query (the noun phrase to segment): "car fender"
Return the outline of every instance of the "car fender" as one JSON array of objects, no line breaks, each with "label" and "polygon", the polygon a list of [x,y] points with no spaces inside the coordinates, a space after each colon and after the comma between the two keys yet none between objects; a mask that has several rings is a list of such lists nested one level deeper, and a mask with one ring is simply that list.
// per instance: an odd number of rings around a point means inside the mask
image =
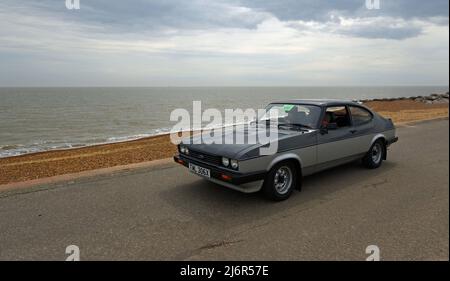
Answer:
[{"label": "car fender", "polygon": [[296,154],[291,152],[276,156],[269,164],[268,168],[267,166],[267,171],[270,171],[272,168],[274,166],[278,163],[285,160],[295,160],[299,162],[300,167],[303,167],[301,158]]},{"label": "car fender", "polygon": [[[386,144],[387,140],[386,136],[383,134],[379,133],[375,135],[372,139],[370,147],[367,149],[369,150],[375,142],[375,141],[379,139],[383,139],[385,143]],[[385,147],[383,155],[383,160],[386,160],[387,158],[387,152],[386,145],[385,146]]]},{"label": "car fender", "polygon": [[385,135],[381,133],[376,134],[374,137],[373,137],[371,141],[369,149],[368,147],[367,150],[369,150],[371,146],[375,143],[376,140],[381,138],[386,142],[387,139]]}]

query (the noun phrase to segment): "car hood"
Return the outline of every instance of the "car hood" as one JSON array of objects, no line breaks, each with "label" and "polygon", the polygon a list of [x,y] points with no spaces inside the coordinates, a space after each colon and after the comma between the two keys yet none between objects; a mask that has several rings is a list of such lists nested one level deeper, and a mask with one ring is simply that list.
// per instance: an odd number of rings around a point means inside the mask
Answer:
[{"label": "car hood", "polygon": [[[247,126],[234,126],[223,129],[223,132],[217,131],[213,134],[205,133],[196,135],[181,142],[193,150],[209,154],[222,156],[234,159],[242,159],[242,158],[258,156],[259,152],[259,148],[272,144],[277,143],[278,149],[276,150],[291,148],[299,143],[299,138],[307,139],[306,135],[312,135],[310,134],[316,130],[278,130],[272,127],[258,127],[246,125]],[[266,137],[259,144],[258,139],[258,134],[262,134],[265,133]],[[231,143],[227,140],[232,139],[233,135],[235,140],[244,140],[243,142],[237,143]]]}]

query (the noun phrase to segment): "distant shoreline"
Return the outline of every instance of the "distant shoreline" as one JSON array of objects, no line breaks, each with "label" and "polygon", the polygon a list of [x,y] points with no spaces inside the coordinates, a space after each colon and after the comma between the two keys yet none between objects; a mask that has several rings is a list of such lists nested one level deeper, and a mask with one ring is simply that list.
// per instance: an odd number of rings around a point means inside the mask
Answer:
[{"label": "distant shoreline", "polygon": [[[8,157],[0,158],[0,185],[9,183],[25,181],[61,175],[117,166],[151,161],[170,157],[176,153],[176,146],[172,144],[168,133],[162,133],[157,135],[135,139],[73,148],[44,151]],[[391,99],[381,99],[365,100],[364,104],[386,117],[390,118],[396,123],[436,119],[448,116],[449,103],[448,94],[432,94],[434,95]]]}]

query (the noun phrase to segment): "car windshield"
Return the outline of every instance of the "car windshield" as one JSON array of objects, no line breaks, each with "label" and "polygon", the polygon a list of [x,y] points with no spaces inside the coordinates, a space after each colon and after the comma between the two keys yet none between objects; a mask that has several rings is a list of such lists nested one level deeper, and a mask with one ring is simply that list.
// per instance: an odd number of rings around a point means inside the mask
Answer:
[{"label": "car windshield", "polygon": [[312,105],[292,104],[271,104],[266,107],[266,111],[264,115],[260,117],[258,122],[262,122],[275,119],[278,119],[279,126],[284,126],[290,128],[294,127],[297,128],[314,128],[317,126],[320,116],[321,111],[320,107]]}]

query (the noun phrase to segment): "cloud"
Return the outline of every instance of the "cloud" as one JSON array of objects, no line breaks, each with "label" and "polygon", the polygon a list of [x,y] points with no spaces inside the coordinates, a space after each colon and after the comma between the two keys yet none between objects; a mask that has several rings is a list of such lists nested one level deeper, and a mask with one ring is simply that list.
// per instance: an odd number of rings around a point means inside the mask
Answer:
[{"label": "cloud", "polygon": [[161,30],[183,30],[221,28],[253,28],[269,15],[265,12],[258,12],[238,4],[232,4],[224,0],[215,1],[199,0],[182,1],[176,0],[144,0],[122,1],[98,0],[81,1],[81,11],[68,13],[64,5],[64,0],[45,0],[38,2],[26,0],[20,4],[16,1],[6,0],[10,8],[21,6],[23,11],[28,7],[40,13],[61,17],[76,24],[80,23],[101,26],[105,33],[139,32],[144,31],[157,33]]},{"label": "cloud", "polygon": [[271,1],[243,0],[241,3],[248,7],[262,11],[269,12],[281,20],[284,21],[300,20],[305,21],[328,21],[330,15],[337,14],[347,17],[393,17],[405,19],[418,18],[422,19],[433,17],[448,17],[449,7],[449,2],[446,0],[435,0],[431,1],[415,0],[380,0],[381,9],[377,10],[368,10],[365,4],[366,0],[341,0],[337,1],[321,0],[285,0]]},{"label": "cloud", "polygon": [[307,22],[301,21],[289,21],[288,26],[295,28],[301,32],[318,32],[341,35],[351,37],[356,37],[372,39],[388,39],[401,40],[418,36],[422,33],[424,29],[430,23],[418,20],[413,20],[407,21],[402,19],[387,17],[354,18],[347,18],[340,16],[338,17],[334,17],[329,21],[320,23],[311,21]]},{"label": "cloud", "polygon": [[[398,77],[397,83],[408,84],[406,77],[411,73],[409,83],[448,83],[448,1],[395,1],[381,0],[382,10],[366,10],[363,0],[353,1],[260,1],[152,0],[117,1],[105,0],[81,0],[81,11],[67,11],[63,0],[23,1],[3,0],[0,5],[0,85],[30,84],[73,85],[206,85],[212,84],[225,85],[270,84],[277,85],[322,84],[326,78],[326,84],[374,84],[369,78],[375,75],[387,83],[395,85],[393,78]],[[417,3],[424,13],[411,8]],[[428,70],[419,74],[416,69]]]},{"label": "cloud", "polygon": [[412,22],[407,22],[403,20],[399,20],[390,18],[378,17],[380,18],[362,19],[360,18],[347,20],[343,18],[343,22],[339,28],[337,28],[337,32],[354,37],[358,37],[380,39],[395,39],[400,40],[419,36],[423,31],[423,27],[419,24]]},{"label": "cloud", "polygon": [[[282,22],[288,22],[297,21],[331,25],[340,23],[333,19],[342,18],[358,21],[362,23],[373,21],[379,26],[373,27],[374,31],[368,31],[375,38],[382,38],[382,34],[386,33],[388,39],[400,39],[417,36],[421,31],[421,26],[415,26],[411,28],[406,26],[413,20],[432,21],[438,24],[448,25],[448,18],[449,2],[445,0],[424,1],[418,0],[381,0],[381,10],[368,10],[365,5],[365,0],[343,0],[339,1],[319,0],[287,0],[269,1],[247,0],[218,1],[196,0],[187,1],[173,0],[144,0],[122,1],[99,0],[81,1],[82,10],[78,12],[68,12],[65,8],[63,0],[23,1],[5,0],[4,10],[19,10],[23,13],[32,13],[42,15],[46,17],[58,17],[73,24],[89,25],[98,27],[105,33],[137,33],[142,32],[155,35],[178,32],[188,30],[202,30],[231,28],[248,29],[254,29],[263,22],[275,18]],[[376,19],[390,19],[390,21],[403,21],[403,27],[389,25],[384,27],[383,21],[376,21]],[[355,24],[355,32],[349,31],[343,32],[350,36],[358,36],[367,37]]]},{"label": "cloud", "polygon": [[244,0],[242,3],[257,10],[270,13],[281,21],[290,22],[292,26],[307,28],[307,26],[321,26],[324,32],[326,28],[331,32],[353,37],[400,40],[418,36],[423,32],[424,25],[428,22],[432,22],[440,25],[448,25],[448,20],[449,2],[446,0],[424,1],[418,0],[380,0],[381,8],[371,10],[367,9],[365,0],[344,0],[338,1],[316,0],[284,0],[267,2],[267,1]]}]

